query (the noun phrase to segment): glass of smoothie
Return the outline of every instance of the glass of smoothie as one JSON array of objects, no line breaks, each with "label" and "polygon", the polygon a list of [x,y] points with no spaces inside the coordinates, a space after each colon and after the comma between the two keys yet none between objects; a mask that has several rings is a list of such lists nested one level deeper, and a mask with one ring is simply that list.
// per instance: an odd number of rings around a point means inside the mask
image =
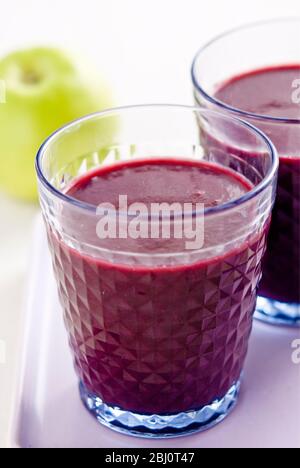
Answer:
[{"label": "glass of smoothie", "polygon": [[[146,437],[172,437],[204,430],[223,420],[235,406],[239,393],[241,376],[251,329],[272,207],[276,192],[277,154],[272,144],[260,131],[238,119],[193,107],[153,105],[114,109],[83,118],[58,131],[45,142],[38,154],[36,164],[41,205],[45,221],[58,289],[80,386],[80,395],[86,407],[102,424],[121,432]],[[235,152],[241,141],[247,153]]]},{"label": "glass of smoothie", "polygon": [[299,37],[300,19],[288,19],[255,24],[232,31],[216,38],[198,52],[192,67],[192,75],[196,103],[203,107],[241,118],[259,128],[271,139],[279,153],[280,160],[278,190],[265,260],[256,313],[256,318],[272,323],[300,327],[300,321],[300,42]]}]

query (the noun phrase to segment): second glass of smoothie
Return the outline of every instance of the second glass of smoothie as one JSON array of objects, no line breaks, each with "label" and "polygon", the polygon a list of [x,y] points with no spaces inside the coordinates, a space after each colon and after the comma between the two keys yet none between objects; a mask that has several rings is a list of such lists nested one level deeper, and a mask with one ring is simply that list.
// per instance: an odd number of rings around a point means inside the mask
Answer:
[{"label": "second glass of smoothie", "polygon": [[[242,118],[259,128],[273,141],[279,153],[280,161],[277,198],[275,206],[263,271],[256,314],[256,318],[273,323],[300,327],[300,321],[300,42],[299,37],[300,19],[290,19],[256,24],[235,30],[217,38],[201,49],[194,60],[192,71],[196,103],[204,107]],[[241,139],[238,149],[243,152],[244,145]]]},{"label": "second glass of smoothie", "polygon": [[[80,386],[81,398],[87,408],[102,424],[121,432],[146,437],[171,437],[204,430],[223,420],[234,407],[239,394],[240,380],[248,345],[266,241],[275,194],[278,159],[273,146],[263,134],[247,123],[209,111],[180,106],[141,106],[108,111],[84,118],[57,132],[42,147],[36,159],[40,196],[60,298]],[[251,154],[251,158],[235,152],[236,145],[242,141]]]}]

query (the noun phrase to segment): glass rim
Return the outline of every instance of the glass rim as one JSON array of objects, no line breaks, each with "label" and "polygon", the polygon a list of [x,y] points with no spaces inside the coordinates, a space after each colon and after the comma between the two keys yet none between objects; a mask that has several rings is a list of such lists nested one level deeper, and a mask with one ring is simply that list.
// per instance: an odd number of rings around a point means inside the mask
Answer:
[{"label": "glass rim", "polygon": [[[73,206],[96,214],[97,210],[97,206],[79,200],[63,192],[55,187],[47,178],[42,168],[42,162],[47,150],[59,137],[77,127],[82,123],[114,114],[132,110],[149,110],[153,109],[174,110],[183,110],[200,114],[205,115],[213,116],[234,122],[249,130],[260,138],[265,145],[271,157],[271,165],[267,173],[263,178],[261,182],[240,197],[225,203],[212,207],[206,208],[202,211],[202,215],[206,216],[225,212],[246,203],[256,197],[268,187],[273,181],[279,166],[279,159],[277,151],[270,139],[260,130],[253,125],[236,117],[228,116],[216,111],[195,106],[191,106],[178,104],[139,104],[137,105],[123,106],[106,109],[102,111],[89,114],[73,121],[61,127],[50,135],[44,142],[38,150],[35,161],[35,167],[38,179],[46,190],[56,197]],[[197,215],[196,210],[190,213],[193,216]]]},{"label": "glass rim", "polygon": [[[191,72],[192,81],[195,88],[206,100],[223,110],[229,111],[235,115],[237,115],[241,118],[248,118],[276,123],[282,123],[294,125],[300,125],[300,117],[299,119],[279,117],[251,112],[246,111],[230,105],[216,98],[212,95],[206,92],[198,80],[196,74],[196,68],[198,59],[202,56],[203,53],[213,45],[226,38],[237,33],[252,29],[252,28],[268,26],[277,24],[279,25],[291,23],[299,24],[299,30],[300,28],[300,17],[287,17],[285,18],[278,18],[269,20],[265,20],[248,23],[228,30],[216,36],[200,48],[192,61]],[[300,64],[300,58],[299,60],[299,66]]]}]

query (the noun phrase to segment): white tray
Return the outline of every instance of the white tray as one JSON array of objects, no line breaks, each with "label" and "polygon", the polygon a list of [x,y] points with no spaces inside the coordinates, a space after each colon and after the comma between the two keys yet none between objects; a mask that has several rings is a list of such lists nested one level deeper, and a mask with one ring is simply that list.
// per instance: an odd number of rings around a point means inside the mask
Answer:
[{"label": "white tray", "polygon": [[24,338],[19,384],[15,397],[14,410],[9,437],[9,446],[14,447],[73,448],[77,447],[132,448],[140,447],[149,448],[224,448],[300,448],[300,367],[292,363],[292,341],[300,336],[298,331],[255,323],[245,373],[240,401],[233,413],[221,424],[209,431],[184,438],[154,441],[123,436],[101,426],[94,419],[84,408],[79,398],[76,377],[74,373],[61,313],[50,263],[44,229],[38,219],[33,242],[33,248],[25,313]]}]

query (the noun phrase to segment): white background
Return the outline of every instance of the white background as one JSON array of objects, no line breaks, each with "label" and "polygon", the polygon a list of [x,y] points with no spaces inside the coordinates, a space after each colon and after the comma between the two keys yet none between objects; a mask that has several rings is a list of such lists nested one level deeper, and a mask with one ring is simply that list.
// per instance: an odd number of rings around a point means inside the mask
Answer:
[{"label": "white background", "polygon": [[[189,69],[194,54],[202,44],[222,31],[247,22],[276,17],[300,16],[300,0],[122,0],[0,0],[0,50],[1,54],[14,48],[40,44],[59,45],[83,54],[94,60],[111,82],[119,105],[153,102],[192,103],[192,98]],[[5,445],[19,351],[18,345],[22,331],[20,325],[24,287],[30,256],[29,244],[33,220],[38,211],[37,207],[13,201],[0,194],[0,340],[6,341],[6,365],[0,364],[0,446]]]}]

